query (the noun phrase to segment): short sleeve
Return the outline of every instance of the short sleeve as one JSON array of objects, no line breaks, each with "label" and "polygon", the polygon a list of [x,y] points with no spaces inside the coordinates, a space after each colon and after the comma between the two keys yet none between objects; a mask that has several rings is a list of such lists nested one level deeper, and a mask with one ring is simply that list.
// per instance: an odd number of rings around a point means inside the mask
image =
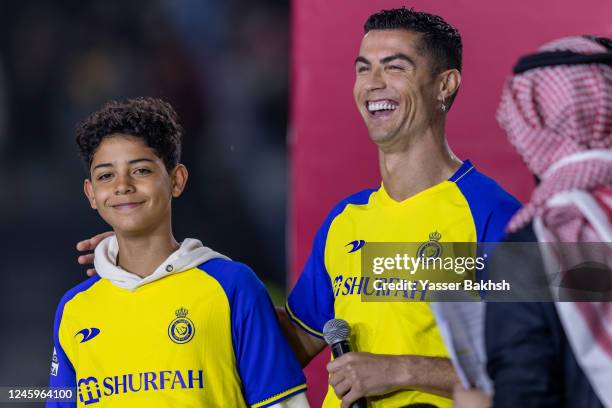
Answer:
[{"label": "short sleeve", "polygon": [[306,391],[306,381],[299,363],[282,331],[273,305],[264,286],[251,269],[240,263],[220,259],[216,259],[203,264],[203,269],[220,283],[226,294],[230,305],[232,325],[232,339],[238,370],[242,383],[246,401],[250,406],[258,408],[271,406]]},{"label": "short sleeve", "polygon": [[521,207],[520,203],[514,199],[508,199],[504,200],[500,200],[499,204],[492,210],[486,224],[482,235],[481,242],[500,242],[504,240],[506,226],[512,217]]},{"label": "short sleeve", "polygon": [[[49,387],[76,388],[76,373],[73,362],[70,361],[59,339],[59,333],[65,307],[65,305],[79,293],[88,289],[101,278],[97,275],[83,282],[66,292],[60,301],[55,313],[53,335],[53,351]],[[77,406],[76,402],[63,402],[47,401],[46,408],[72,408]]]},{"label": "short sleeve", "polygon": [[519,201],[510,194],[501,188],[495,181],[481,173],[474,170],[467,173],[465,177],[458,178],[455,182],[465,197],[469,205],[476,228],[477,242],[499,242],[503,241],[505,234],[505,227],[515,213],[520,209],[521,205]]},{"label": "short sleeve", "polygon": [[[55,314],[53,336],[53,352],[51,364],[51,369],[49,385],[50,388],[60,387],[65,388],[69,387],[74,389],[76,386],[76,374],[73,366],[66,354],[59,340],[59,328],[64,307],[64,302],[60,302]],[[49,401],[45,404],[47,408],[69,408],[76,407],[76,402],[55,402]]]},{"label": "short sleeve", "polygon": [[324,258],[325,243],[327,236],[328,225],[327,221],[318,232],[315,238],[311,252],[298,281],[289,296],[286,308],[289,316],[297,325],[310,334],[323,339],[323,326],[329,320],[334,318],[334,298],[330,278],[325,267]]},{"label": "short sleeve", "polygon": [[349,204],[363,205],[369,202],[370,196],[377,190],[371,189],[366,189],[346,198],[333,208],[319,229],[315,237],[310,255],[295,286],[290,293],[286,307],[289,316],[294,323],[310,334],[323,339],[322,331],[326,322],[335,317],[334,306],[334,295],[331,280],[325,265],[325,249],[328,233],[332,223],[336,217],[342,213]]}]

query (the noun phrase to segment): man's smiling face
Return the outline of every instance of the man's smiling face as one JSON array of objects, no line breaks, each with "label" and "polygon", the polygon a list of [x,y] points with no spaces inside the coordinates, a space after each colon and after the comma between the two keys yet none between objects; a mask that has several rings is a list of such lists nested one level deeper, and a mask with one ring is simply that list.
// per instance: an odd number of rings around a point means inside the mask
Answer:
[{"label": "man's smiling face", "polygon": [[361,43],[359,54],[355,62],[356,78],[354,86],[354,96],[358,109],[364,120],[372,140],[380,146],[391,143],[405,135],[417,135],[429,125],[435,112],[437,104],[437,87],[435,79],[431,72],[431,65],[425,56],[419,52],[420,34],[402,29],[372,30],[365,35]]}]

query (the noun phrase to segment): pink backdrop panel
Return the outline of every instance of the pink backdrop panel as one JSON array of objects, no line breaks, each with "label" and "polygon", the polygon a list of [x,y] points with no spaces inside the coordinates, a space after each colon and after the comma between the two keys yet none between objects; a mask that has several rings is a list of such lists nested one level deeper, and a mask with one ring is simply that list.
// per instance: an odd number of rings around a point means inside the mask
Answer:
[{"label": "pink backdrop panel", "polygon": [[[440,15],[460,30],[464,45],[462,83],[458,97],[449,114],[447,133],[452,149],[463,159],[469,158],[482,171],[495,179],[504,187],[522,201],[527,199],[533,187],[531,177],[497,125],[495,115],[503,83],[518,56],[530,52],[543,43],[557,37],[581,34],[612,35],[612,0],[582,0],[578,7],[575,1],[543,0],[528,3],[478,0],[398,1],[368,1],[292,0],[292,84],[290,130],[291,179],[289,222],[289,287],[293,286],[308,256],[315,232],[333,206],[344,197],[361,189],[379,186],[376,148],[368,139],[366,129],[355,107],[352,96],[354,73],[353,65],[363,33],[363,24],[371,13],[387,8],[405,6]],[[324,364],[328,357],[327,352],[308,367],[309,395],[312,406],[320,406],[327,380]]]}]

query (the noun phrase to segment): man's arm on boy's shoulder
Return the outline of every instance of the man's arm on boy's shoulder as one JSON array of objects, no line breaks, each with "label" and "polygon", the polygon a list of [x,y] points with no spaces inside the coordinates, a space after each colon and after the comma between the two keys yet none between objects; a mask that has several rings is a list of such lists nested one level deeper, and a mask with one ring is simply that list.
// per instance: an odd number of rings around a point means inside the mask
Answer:
[{"label": "man's arm on boy's shoulder", "polygon": [[[77,243],[76,247],[77,251],[82,252],[94,251],[97,246],[101,241],[110,236],[114,235],[114,231],[109,231],[102,233],[98,234],[88,239],[83,240]],[[90,252],[83,255],[78,256],[77,262],[82,265],[90,265],[94,263],[94,252]],[[88,268],[86,272],[89,277],[93,276],[97,273],[94,268]]]}]

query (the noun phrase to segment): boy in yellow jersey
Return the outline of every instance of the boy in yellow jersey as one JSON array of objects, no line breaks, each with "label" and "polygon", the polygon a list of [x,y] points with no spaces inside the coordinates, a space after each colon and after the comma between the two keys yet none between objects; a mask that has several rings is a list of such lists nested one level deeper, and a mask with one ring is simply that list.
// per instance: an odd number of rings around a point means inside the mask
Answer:
[{"label": "boy in yellow jersey", "polygon": [[299,364],[281,331],[271,302],[262,284],[249,268],[203,246],[199,240],[187,239],[180,243],[173,237],[171,221],[171,201],[183,193],[188,177],[187,169],[180,162],[182,129],[171,106],[159,99],[140,98],[118,103],[113,101],[85,120],[77,129],[77,142],[89,173],[83,187],[91,206],[113,228],[115,235],[107,237],[96,249],[95,266],[98,274],[68,291],[61,300],[55,316],[53,359],[50,380],[51,387],[75,387],[76,403],[47,402],[49,407],[99,406],[108,407],[306,407],[305,381]]},{"label": "boy in yellow jersey", "polygon": [[[458,31],[438,16],[402,8],[382,11],[368,18],[355,64],[354,99],[372,140],[378,148],[382,182],[380,188],[362,191],[343,200],[332,210],[316,234],[311,254],[286,306],[288,320],[284,322],[284,327],[304,366],[326,346],[322,336],[323,326],[331,318],[342,318],[350,324],[353,332],[353,351],[328,363],[329,388],[323,407],[346,407],[361,397],[368,397],[371,407],[403,407],[412,405],[450,407],[453,387],[458,381],[432,311],[426,302],[365,302],[362,297],[367,284],[361,273],[361,249],[366,242],[420,242],[433,248],[444,242],[493,242],[502,240],[505,225],[520,204],[492,180],[478,171],[469,161],[461,161],[450,151],[445,134],[446,117],[460,84],[462,44]],[[481,304],[475,303],[475,312],[482,314]]]}]

